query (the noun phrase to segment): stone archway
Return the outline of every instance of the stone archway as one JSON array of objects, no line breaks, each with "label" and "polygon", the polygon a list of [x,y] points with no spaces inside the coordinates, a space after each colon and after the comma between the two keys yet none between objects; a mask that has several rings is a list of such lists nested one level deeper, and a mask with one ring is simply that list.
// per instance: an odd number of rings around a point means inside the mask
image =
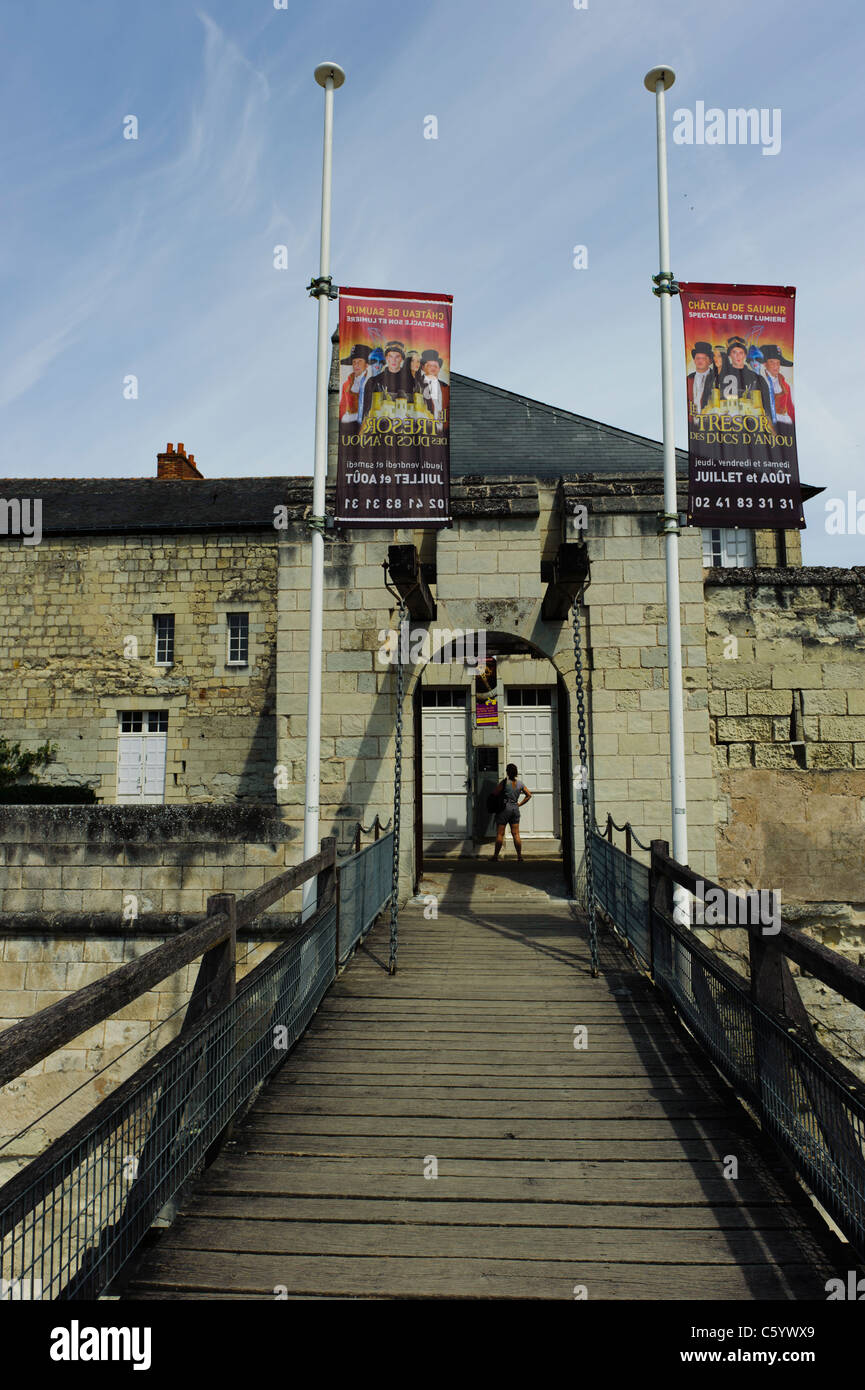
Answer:
[{"label": "stone archway", "polygon": [[[550,835],[530,830],[525,842],[530,853],[562,856],[567,881],[572,882],[574,847],[573,775],[572,692],[573,647],[562,649],[558,624],[536,623],[536,605],[526,604],[524,615],[512,601],[494,601],[446,606],[449,617],[458,606],[460,616],[509,617],[509,627],[449,626],[442,622],[446,605],[440,605],[438,622],[427,629],[412,624],[410,640],[422,631],[428,633],[423,660],[414,667],[406,680],[403,725],[413,733],[411,756],[403,757],[403,794],[411,787],[413,814],[402,818],[406,832],[411,823],[415,886],[422,873],[424,848],[436,848],[445,854],[476,857],[492,841],[494,830],[486,810],[486,796],[504,772],[505,761],[513,761],[504,744],[509,712],[512,731],[520,721],[528,726],[533,718],[549,727],[551,780],[531,810],[548,814]],[[425,771],[424,738],[424,709],[436,708],[435,723],[446,726],[456,723],[461,708],[465,723],[466,821],[453,835],[444,834],[437,846],[429,821],[430,808],[444,793],[439,791],[440,776],[430,776],[430,743],[427,737],[427,766]],[[481,730],[474,720],[474,659],[485,654],[497,658],[501,674],[500,689],[509,689],[508,702],[500,705],[500,726]],[[515,689],[529,705],[533,688],[538,694],[538,714],[516,713]],[[431,699],[433,692],[461,691],[465,692],[463,702]],[[429,789],[431,781],[437,782],[434,795]],[[428,793],[424,815],[424,788]]]}]

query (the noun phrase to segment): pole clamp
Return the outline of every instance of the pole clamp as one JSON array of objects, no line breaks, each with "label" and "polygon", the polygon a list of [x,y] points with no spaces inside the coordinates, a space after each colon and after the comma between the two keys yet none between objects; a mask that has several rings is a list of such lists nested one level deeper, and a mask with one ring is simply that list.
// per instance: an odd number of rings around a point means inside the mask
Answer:
[{"label": "pole clamp", "polygon": [[664,293],[672,295],[680,293],[680,287],[675,280],[671,271],[661,271],[656,275],[652,276],[652,280],[654,285],[653,294],[659,296]]},{"label": "pole clamp", "polygon": [[[669,513],[663,512],[658,514],[658,534],[670,534],[681,535],[681,530],[678,512],[674,513]],[[673,525],[667,525],[672,521]]]},{"label": "pole clamp", "polygon": [[307,287],[310,297],[319,297],[325,293],[330,300],[338,298],[339,292],[339,287],[333,285],[332,280],[332,276],[319,276],[312,279]]},{"label": "pole clamp", "polygon": [[303,519],[305,524],[309,530],[319,532],[324,538],[325,530],[332,529],[332,525],[327,524],[332,520],[326,516],[319,517],[309,516]]}]

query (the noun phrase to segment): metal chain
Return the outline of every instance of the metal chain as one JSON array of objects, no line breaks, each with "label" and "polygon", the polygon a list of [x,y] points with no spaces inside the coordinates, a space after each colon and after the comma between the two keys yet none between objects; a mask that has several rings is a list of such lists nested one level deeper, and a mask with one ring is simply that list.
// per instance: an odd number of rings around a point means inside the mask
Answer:
[{"label": "metal chain", "polygon": [[580,763],[581,797],[583,820],[587,911],[592,977],[599,977],[597,934],[592,861],[592,821],[589,804],[588,767],[585,698],[579,613],[583,593],[582,589],[573,602],[572,614],[576,693],[578,717],[578,732]]},{"label": "metal chain", "polygon": [[398,902],[401,789],[402,723],[404,684],[404,670],[402,662],[402,642],[403,624],[407,617],[407,607],[401,599],[399,609],[397,647],[397,692],[394,791],[392,892],[391,898],[389,974],[394,975],[396,971],[398,944]]}]

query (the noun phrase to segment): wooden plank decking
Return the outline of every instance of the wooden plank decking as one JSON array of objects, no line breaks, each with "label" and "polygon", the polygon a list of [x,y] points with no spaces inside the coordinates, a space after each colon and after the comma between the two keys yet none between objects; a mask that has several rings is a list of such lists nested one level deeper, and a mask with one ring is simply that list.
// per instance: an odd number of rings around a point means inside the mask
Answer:
[{"label": "wooden plank decking", "polygon": [[[711,1068],[690,1047],[614,941],[602,936],[602,978],[591,980],[585,936],[566,903],[531,889],[544,867],[507,865],[471,880],[442,871],[438,920],[424,920],[420,904],[401,913],[399,973],[386,975],[387,931],[379,927],[331,990],[306,1034],[220,1158],[199,1182],[174,1226],[145,1253],[126,1298],[273,1298],[282,1289],[291,1297],[573,1298],[579,1285],[590,1299],[822,1299],[826,1279],[843,1273],[850,1263]],[[738,1180],[723,1177],[725,1155],[738,1158]],[[575,1050],[573,1029],[588,1028],[588,1048]],[[434,1156],[438,1178],[424,1176]]]}]

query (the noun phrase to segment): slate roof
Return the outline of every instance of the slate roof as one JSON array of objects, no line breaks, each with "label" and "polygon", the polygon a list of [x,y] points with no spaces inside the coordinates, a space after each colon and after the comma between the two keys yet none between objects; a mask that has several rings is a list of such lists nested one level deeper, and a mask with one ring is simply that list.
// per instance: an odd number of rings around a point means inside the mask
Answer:
[{"label": "slate roof", "polygon": [[92,479],[0,479],[0,498],[39,498],[42,502],[42,531],[45,536],[78,533],[131,534],[160,531],[215,531],[232,532],[249,529],[273,529],[275,506],[308,501],[309,481],[295,477],[249,477],[194,480],[96,478]]},{"label": "slate roof", "polygon": [[[591,472],[598,475],[639,474],[663,476],[663,448],[660,443],[453,372],[451,379],[451,476],[484,475],[516,475],[550,479],[566,474]],[[687,477],[687,452],[676,450],[677,474]]]}]

